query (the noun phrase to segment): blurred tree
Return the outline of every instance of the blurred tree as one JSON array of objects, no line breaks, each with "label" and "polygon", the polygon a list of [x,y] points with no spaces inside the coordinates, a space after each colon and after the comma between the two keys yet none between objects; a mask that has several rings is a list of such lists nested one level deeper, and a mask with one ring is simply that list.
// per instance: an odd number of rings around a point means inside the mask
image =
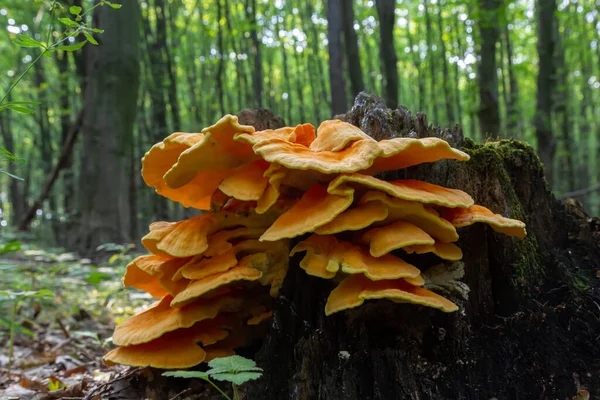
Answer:
[{"label": "blurred tree", "polygon": [[384,96],[387,106],[392,109],[397,107],[399,82],[397,63],[398,59],[396,53],[394,42],[395,0],[376,0],[376,8],[379,19],[380,37],[380,55],[383,66],[384,84]]},{"label": "blurred tree", "polygon": [[93,248],[101,243],[131,241],[129,225],[129,210],[130,181],[128,177],[127,158],[133,145],[133,125],[135,120],[139,80],[139,8],[136,2],[122,1],[123,7],[116,13],[105,7],[97,8],[94,13],[94,26],[106,30],[101,39],[101,46],[89,47],[86,57],[87,86],[84,95],[83,145],[81,159],[79,209],[81,217],[78,247],[85,250]]}]

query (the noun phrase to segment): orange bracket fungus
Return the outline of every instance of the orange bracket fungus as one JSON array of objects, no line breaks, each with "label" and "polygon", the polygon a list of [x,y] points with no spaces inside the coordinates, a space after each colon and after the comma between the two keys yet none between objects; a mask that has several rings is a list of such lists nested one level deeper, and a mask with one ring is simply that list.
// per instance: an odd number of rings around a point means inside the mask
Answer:
[{"label": "orange bracket fungus", "polygon": [[[470,156],[438,138],[398,138],[376,141],[353,125],[337,120],[325,121],[316,129],[310,124],[259,131],[238,123],[237,116],[227,115],[200,133],[174,133],[152,147],[142,160],[142,175],[147,185],[155,188],[156,192],[187,207],[203,210],[200,214],[178,222],[154,222],[141,242],[150,254],[138,257],[128,264],[123,284],[146,292],[161,301],[118,324],[112,339],[117,346],[104,357],[105,362],[170,369],[191,367],[214,358],[229,355],[265,334],[265,325],[273,314],[273,299],[278,296],[289,267],[289,257],[303,252],[299,265],[307,274],[336,283],[326,302],[325,314],[329,315],[360,306],[366,301],[385,299],[398,303],[411,303],[448,312],[456,311],[459,306],[435,292],[452,293],[455,287],[465,297],[468,289],[460,280],[464,273],[457,229],[479,222],[489,224],[495,231],[520,238],[526,235],[524,223],[495,213],[478,204],[466,192],[412,179],[386,181],[376,178],[373,174],[446,159],[468,161]],[[419,268],[419,255],[427,253],[437,256],[442,262],[426,270]]]}]

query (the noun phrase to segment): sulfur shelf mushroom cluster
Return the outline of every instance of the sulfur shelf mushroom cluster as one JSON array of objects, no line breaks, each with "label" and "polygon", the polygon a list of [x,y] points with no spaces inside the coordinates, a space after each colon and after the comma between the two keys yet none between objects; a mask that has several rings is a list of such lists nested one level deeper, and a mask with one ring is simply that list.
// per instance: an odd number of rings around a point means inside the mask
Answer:
[{"label": "sulfur shelf mushroom cluster", "polygon": [[[142,161],[143,180],[160,194],[185,206],[206,211],[200,215],[178,222],[154,222],[142,242],[150,254],[136,258],[127,268],[123,284],[148,292],[160,300],[150,308],[118,324],[112,339],[118,347],[105,356],[105,362],[164,368],[185,368],[228,354],[265,333],[263,322],[271,316],[271,300],[277,296],[286,274],[290,255],[304,253],[300,266],[310,275],[339,282],[328,298],[325,309],[327,315],[358,306],[368,299],[387,299],[397,302],[418,304],[449,312],[457,310],[457,306],[447,299],[425,288],[421,270],[400,258],[403,253],[432,253],[445,260],[460,260],[462,251],[455,243],[459,238],[456,228],[483,221],[499,232],[521,238],[526,235],[524,222],[503,217],[478,204],[465,192],[415,180],[382,181],[372,175],[443,159],[468,160],[469,156],[437,138],[400,138],[376,141],[356,127],[338,120],[324,121],[316,131],[310,124],[256,132],[253,127],[240,125],[236,116],[228,115],[200,133],[175,133],[151,148]],[[290,251],[291,239],[305,235]]]}]

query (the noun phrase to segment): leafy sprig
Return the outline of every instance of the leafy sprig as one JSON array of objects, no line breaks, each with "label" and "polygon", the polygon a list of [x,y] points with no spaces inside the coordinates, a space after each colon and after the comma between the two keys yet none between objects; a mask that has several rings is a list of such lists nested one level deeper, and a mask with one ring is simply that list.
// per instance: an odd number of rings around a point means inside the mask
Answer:
[{"label": "leafy sprig", "polygon": [[210,378],[221,381],[231,382],[234,396],[233,400],[239,400],[238,386],[246,382],[260,378],[263,370],[255,365],[255,361],[236,355],[233,356],[213,359],[207,364],[210,368],[207,372],[195,371],[171,371],[163,373],[163,376],[186,378],[202,379],[210,384],[227,400],[232,400],[229,396],[214,383]]}]

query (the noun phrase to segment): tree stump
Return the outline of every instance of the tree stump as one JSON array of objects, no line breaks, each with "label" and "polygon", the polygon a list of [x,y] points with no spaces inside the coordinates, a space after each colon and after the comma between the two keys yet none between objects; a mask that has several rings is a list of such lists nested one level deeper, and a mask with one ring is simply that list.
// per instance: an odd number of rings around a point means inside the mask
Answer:
[{"label": "tree stump", "polygon": [[[385,179],[413,178],[468,192],[477,203],[505,216],[522,220],[527,224],[527,237],[521,240],[496,233],[487,225],[477,224],[460,230],[459,246],[463,249],[464,283],[471,289],[465,299],[458,290],[441,293],[459,305],[460,311],[450,314],[411,304],[398,304],[385,300],[369,301],[358,308],[326,317],[324,311],[327,297],[335,285],[330,281],[309,276],[298,266],[301,256],[293,258],[266,337],[258,347],[240,350],[241,355],[255,359],[264,372],[262,379],[245,384],[241,389],[246,400],[276,400],[509,399],[586,399],[586,390],[597,397],[600,393],[600,219],[589,217],[578,208],[555,200],[544,177],[543,166],[529,144],[512,140],[491,141],[481,145],[464,138],[460,125],[444,129],[428,125],[425,114],[412,115],[406,108],[386,109],[382,98],[360,93],[350,112],[337,117],[358,126],[377,140],[393,137],[440,137],[471,155],[469,162],[445,160],[384,174]],[[169,398],[189,386],[195,389],[185,399],[198,398],[198,382],[162,377],[159,371],[148,369],[132,383],[139,395],[148,398]],[[271,128],[282,126],[284,121],[267,111],[253,112],[245,111],[240,114],[240,122]],[[214,391],[207,386],[200,396],[204,399],[220,399]],[[420,256],[418,266],[439,263],[438,259]]]},{"label": "tree stump", "polygon": [[429,126],[425,114],[412,115],[406,109],[388,110],[380,98],[361,93],[350,112],[338,117],[359,127],[376,139],[405,136],[437,136],[472,155],[469,162],[446,160],[388,174],[387,179],[412,178],[466,191],[479,203],[497,213],[526,221],[528,236],[522,240],[502,235],[481,224],[461,229],[459,245],[464,253],[464,282],[471,288],[467,299],[443,293],[460,306],[460,311],[450,314],[415,305],[393,303],[385,300],[369,301],[359,308],[326,317],[323,310],[333,283],[309,276],[298,266],[299,258],[294,258],[276,307],[268,336],[254,358],[266,372],[261,380],[248,384],[246,399],[277,400],[287,399],[366,400],[417,399],[517,399],[570,398],[586,388],[593,395],[600,394],[600,226],[599,222],[555,200],[544,177],[543,168],[533,149],[526,143],[510,140],[493,141],[480,145],[464,138],[460,126],[445,129]]}]

